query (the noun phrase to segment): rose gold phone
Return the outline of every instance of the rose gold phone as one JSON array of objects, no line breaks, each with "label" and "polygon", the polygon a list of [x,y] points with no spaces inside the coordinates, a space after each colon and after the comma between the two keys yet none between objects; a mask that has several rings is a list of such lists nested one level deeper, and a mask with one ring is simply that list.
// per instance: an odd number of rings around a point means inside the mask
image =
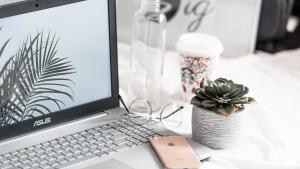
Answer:
[{"label": "rose gold phone", "polygon": [[180,136],[170,136],[166,137],[159,137],[155,138],[152,140],[150,140],[150,143],[163,165],[165,169],[197,169],[199,168],[201,163],[200,162],[197,157],[195,153],[192,149],[189,144],[184,137]]}]

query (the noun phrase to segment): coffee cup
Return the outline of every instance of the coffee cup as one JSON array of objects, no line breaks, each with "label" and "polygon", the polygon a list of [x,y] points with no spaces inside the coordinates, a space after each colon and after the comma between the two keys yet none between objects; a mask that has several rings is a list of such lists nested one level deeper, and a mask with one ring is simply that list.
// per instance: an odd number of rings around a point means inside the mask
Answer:
[{"label": "coffee cup", "polygon": [[211,35],[198,33],[188,33],[180,36],[176,46],[176,49],[180,56],[180,60],[181,76],[183,96],[185,100],[189,100],[195,95],[195,91],[199,86],[203,79],[207,79],[209,80],[215,78],[218,61],[224,49],[222,42],[217,38]]}]

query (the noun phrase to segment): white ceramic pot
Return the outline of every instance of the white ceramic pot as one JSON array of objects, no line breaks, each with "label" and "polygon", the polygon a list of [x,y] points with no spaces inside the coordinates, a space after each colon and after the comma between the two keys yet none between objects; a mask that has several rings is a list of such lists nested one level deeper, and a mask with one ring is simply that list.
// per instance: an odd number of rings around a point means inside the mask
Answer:
[{"label": "white ceramic pot", "polygon": [[227,117],[220,115],[206,109],[197,107],[198,106],[193,106],[192,117],[192,134],[193,140],[199,143],[207,146],[213,149],[220,149],[233,148],[240,144],[243,138],[243,115],[245,112],[234,113]]}]

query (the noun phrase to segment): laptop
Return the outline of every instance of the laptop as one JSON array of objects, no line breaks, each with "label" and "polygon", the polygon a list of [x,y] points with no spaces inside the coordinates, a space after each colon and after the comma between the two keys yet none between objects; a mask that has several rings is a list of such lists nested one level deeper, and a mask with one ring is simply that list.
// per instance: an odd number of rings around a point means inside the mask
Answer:
[{"label": "laptop", "polygon": [[162,167],[148,144],[149,139],[158,136],[175,134],[155,123],[135,124],[126,116],[127,112],[119,106],[119,98],[116,21],[115,0],[30,0],[11,4],[0,7],[0,142],[0,169],[19,168],[85,168],[92,169],[96,168],[115,169],[149,168],[153,169]]}]

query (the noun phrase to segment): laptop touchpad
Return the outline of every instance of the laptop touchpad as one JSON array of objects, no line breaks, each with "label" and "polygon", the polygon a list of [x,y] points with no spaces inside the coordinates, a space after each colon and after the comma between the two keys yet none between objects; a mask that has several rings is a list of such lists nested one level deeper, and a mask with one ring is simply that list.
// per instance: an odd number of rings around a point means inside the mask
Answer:
[{"label": "laptop touchpad", "polygon": [[121,162],[115,159],[112,159],[105,161],[92,166],[90,166],[84,169],[101,169],[99,168],[103,169],[101,168],[106,169],[134,169],[128,166],[129,165],[124,164]]}]

